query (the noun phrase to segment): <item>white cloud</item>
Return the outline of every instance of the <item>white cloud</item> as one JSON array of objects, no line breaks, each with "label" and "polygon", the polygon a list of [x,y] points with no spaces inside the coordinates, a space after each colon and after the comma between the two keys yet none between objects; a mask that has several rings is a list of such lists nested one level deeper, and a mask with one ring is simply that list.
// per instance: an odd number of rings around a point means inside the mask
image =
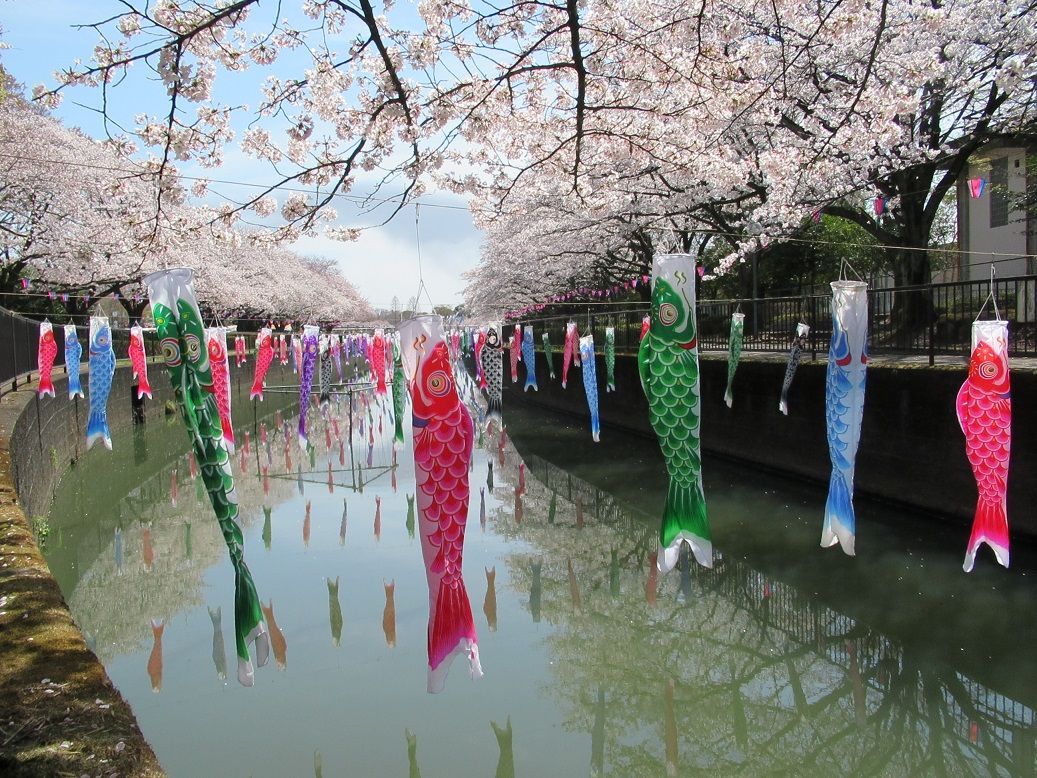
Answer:
[{"label": "white cloud", "polygon": [[[293,245],[294,250],[307,255],[325,256],[336,260],[343,273],[376,308],[389,308],[395,295],[403,306],[417,293],[419,285],[418,260],[415,242],[394,234],[386,227],[367,229],[356,242],[340,242],[322,236],[302,238]],[[466,234],[459,234],[452,240],[422,240],[421,263],[425,285],[434,304],[456,305],[463,301],[464,280],[460,273],[476,265],[479,254],[479,233],[473,228]],[[422,294],[423,307],[429,307]]]}]

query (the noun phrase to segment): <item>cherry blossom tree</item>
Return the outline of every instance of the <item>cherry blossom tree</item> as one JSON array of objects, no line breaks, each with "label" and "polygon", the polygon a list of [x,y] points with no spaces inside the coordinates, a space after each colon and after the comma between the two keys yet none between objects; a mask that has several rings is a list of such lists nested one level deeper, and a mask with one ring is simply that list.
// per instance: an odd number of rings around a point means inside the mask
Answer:
[{"label": "cherry blossom tree", "polygon": [[0,285],[8,292],[24,273],[46,279],[62,290],[75,291],[90,287],[103,292],[117,290],[124,279],[140,272],[156,234],[143,223],[153,196],[140,178],[104,146],[66,128],[18,100],[11,98],[0,103],[0,231],[3,237],[3,266],[0,272]]},{"label": "cherry blossom tree", "polygon": [[[566,236],[552,253],[512,262],[507,277],[494,277],[500,295],[520,293],[528,279],[548,275],[550,285],[592,271],[594,262],[644,261],[632,237],[656,244],[669,232],[713,234],[732,246],[716,271],[725,272],[774,241],[796,233],[816,210],[855,221],[891,250],[898,284],[929,280],[928,238],[940,204],[972,153],[991,138],[1014,138],[1033,127],[1037,66],[1033,0],[954,0],[925,4],[908,0],[734,1],[544,0],[538,3],[428,0],[418,3],[421,25],[403,24],[405,14],[361,0],[308,0],[261,9],[258,0],[207,2],[193,0],[124,1],[119,14],[93,25],[100,37],[91,62],[64,70],[56,87],[35,92],[47,104],[75,85],[96,86],[103,111],[116,99],[119,83],[141,67],[158,77],[169,97],[165,114],[140,116],[133,137],[152,151],[160,200],[178,179],[175,163],[186,159],[217,166],[230,142],[272,166],[267,189],[227,208],[227,219],[243,212],[272,213],[276,188],[289,184],[303,188],[280,202],[279,238],[317,229],[333,198],[363,181],[374,191],[393,188],[401,206],[430,183],[470,194],[478,219],[491,230],[487,263],[507,266],[495,244],[512,235]],[[216,99],[220,85],[248,67],[269,73],[252,108]],[[879,220],[860,206],[879,193],[889,200],[888,214]],[[901,317],[909,324],[925,314],[924,302]],[[332,41],[352,41],[341,53]]]},{"label": "cherry blossom tree", "polygon": [[[100,34],[91,63],[75,64],[58,73],[59,85],[53,91],[39,86],[34,95],[47,105],[55,105],[66,87],[84,85],[99,87],[105,108],[132,67],[143,67],[158,78],[169,96],[165,115],[138,115],[133,135],[153,152],[149,161],[166,187],[179,184],[178,161],[195,160],[208,167],[218,166],[236,133],[231,119],[250,110],[244,105],[225,104],[214,99],[217,77],[256,68],[268,71],[240,139],[243,152],[270,165],[270,185],[229,209],[232,215],[250,211],[268,217],[276,206],[271,193],[288,185],[308,190],[309,194],[294,192],[282,201],[279,212],[285,223],[275,231],[277,238],[290,241],[333,219],[332,200],[351,188],[360,174],[374,179],[373,188],[394,187],[401,208],[408,196],[420,193],[419,179],[426,163],[416,144],[422,121],[411,81],[404,77],[404,67],[415,59],[398,41],[404,39],[369,1],[305,0],[299,9],[260,6],[258,0],[213,3],[160,0],[156,2],[122,2],[122,12],[90,25]],[[330,40],[350,40],[344,53],[333,49]],[[114,119],[108,127],[113,137],[126,138]],[[286,61],[289,74],[276,74],[274,66]],[[352,237],[351,230],[341,230],[341,237]]]},{"label": "cherry blossom tree", "polygon": [[191,207],[169,196],[155,220],[157,196],[146,172],[114,154],[107,144],[95,142],[14,98],[0,104],[0,291],[13,291],[24,276],[57,293],[69,295],[64,307],[73,316],[85,315],[93,299],[116,293],[131,317],[139,318],[148,302],[141,280],[146,273],[162,268],[185,265],[197,268],[199,296],[213,311],[249,310],[259,314],[327,320],[365,320],[372,315],[366,302],[331,263],[310,261],[272,242],[267,233],[242,233],[225,226],[220,212]]},{"label": "cherry blossom tree", "polygon": [[[306,259],[281,246],[264,241],[254,242],[244,235],[232,269],[203,266],[199,281],[199,298],[208,305],[225,311],[240,310],[256,315],[301,321],[348,322],[363,322],[373,318],[373,312],[367,302],[341,274],[335,264],[327,260]],[[242,287],[248,288],[244,295]]]},{"label": "cherry blossom tree", "polygon": [[[928,239],[940,203],[972,153],[990,138],[1020,135],[1033,120],[1034,76],[1032,5],[1024,2],[950,2],[924,7],[905,2],[812,4],[791,0],[766,4],[601,3],[507,7],[479,18],[486,50],[531,52],[524,67],[497,69],[498,82],[484,78],[481,98],[488,107],[474,132],[490,136],[487,146],[504,153],[483,155],[484,174],[464,183],[480,194],[479,206],[506,222],[523,209],[507,205],[536,193],[568,192],[588,215],[611,212],[610,218],[650,227],[673,215],[729,241],[735,248],[719,267],[722,272],[780,237],[796,234],[811,213],[819,210],[853,220],[895,251],[893,270],[898,284],[929,280]],[[872,194],[886,195],[891,207],[881,220],[852,203],[870,202]],[[562,207],[556,227],[569,220],[570,207]]]}]

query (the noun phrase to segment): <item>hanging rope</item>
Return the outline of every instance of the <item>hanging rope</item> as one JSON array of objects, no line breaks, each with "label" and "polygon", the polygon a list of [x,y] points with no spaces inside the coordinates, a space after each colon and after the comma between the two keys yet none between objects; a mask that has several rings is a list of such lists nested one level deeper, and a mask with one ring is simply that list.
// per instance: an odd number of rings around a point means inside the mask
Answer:
[{"label": "hanging rope", "polygon": [[988,293],[977,315],[975,320],[979,321],[983,314],[988,303],[992,304],[995,321],[1001,321],[1000,313],[996,301],[995,290],[996,268],[992,263],[990,269],[990,276]]},{"label": "hanging rope", "polygon": [[420,204],[415,203],[415,230],[416,252],[418,268],[419,282],[418,288],[415,298],[416,313],[420,310],[421,296],[423,292],[429,303],[429,307],[430,313],[434,311],[434,306],[427,287],[424,281],[421,254],[420,226],[419,224]]},{"label": "hanging rope", "polygon": [[857,278],[857,280],[863,282],[864,278],[858,272],[847,259],[843,258],[840,265],[840,271],[839,280],[849,280],[846,272],[848,268]]}]

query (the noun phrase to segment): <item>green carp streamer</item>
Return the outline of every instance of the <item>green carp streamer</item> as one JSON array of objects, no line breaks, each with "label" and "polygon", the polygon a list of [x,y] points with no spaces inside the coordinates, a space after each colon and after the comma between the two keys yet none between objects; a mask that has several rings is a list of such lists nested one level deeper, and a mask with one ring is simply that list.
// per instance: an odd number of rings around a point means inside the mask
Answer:
[{"label": "green carp streamer", "polygon": [[712,543],[702,484],[700,440],[701,409],[699,364],[695,310],[695,277],[694,258],[684,255],[656,256],[654,263],[651,325],[640,346],[638,360],[641,383],[648,400],[650,422],[657,435],[670,478],[660,533],[658,569],[664,573],[676,566],[682,542],[687,542],[699,563],[710,568],[713,562]]},{"label": "green carp streamer", "polygon": [[403,367],[400,346],[394,339],[392,343],[393,359],[393,375],[392,386],[394,410],[394,440],[400,444],[404,443],[404,437],[403,416],[405,412],[406,400],[406,382]]},{"label": "green carp streamer", "polygon": [[549,372],[549,376],[551,380],[555,380],[555,373],[553,363],[553,348],[547,332],[542,333],[543,348]]},{"label": "green carp streamer", "polygon": [[246,686],[254,685],[254,671],[248,647],[254,641],[257,666],[265,665],[269,655],[269,641],[256,588],[243,556],[243,535],[238,522],[237,498],[215,397],[202,320],[191,282],[192,272],[189,268],[153,273],[145,278],[164,359],[169,373],[176,401],[187,429],[201,473],[229,553],[235,577],[235,630],[239,682]]}]

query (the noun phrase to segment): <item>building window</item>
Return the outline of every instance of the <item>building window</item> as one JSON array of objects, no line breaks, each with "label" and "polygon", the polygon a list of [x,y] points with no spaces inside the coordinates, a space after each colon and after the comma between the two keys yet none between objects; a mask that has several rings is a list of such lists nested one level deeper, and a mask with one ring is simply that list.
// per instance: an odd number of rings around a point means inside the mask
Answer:
[{"label": "building window", "polygon": [[1002,227],[1008,225],[1009,203],[1008,178],[1008,157],[1003,157],[991,160],[990,187],[990,228]]}]

